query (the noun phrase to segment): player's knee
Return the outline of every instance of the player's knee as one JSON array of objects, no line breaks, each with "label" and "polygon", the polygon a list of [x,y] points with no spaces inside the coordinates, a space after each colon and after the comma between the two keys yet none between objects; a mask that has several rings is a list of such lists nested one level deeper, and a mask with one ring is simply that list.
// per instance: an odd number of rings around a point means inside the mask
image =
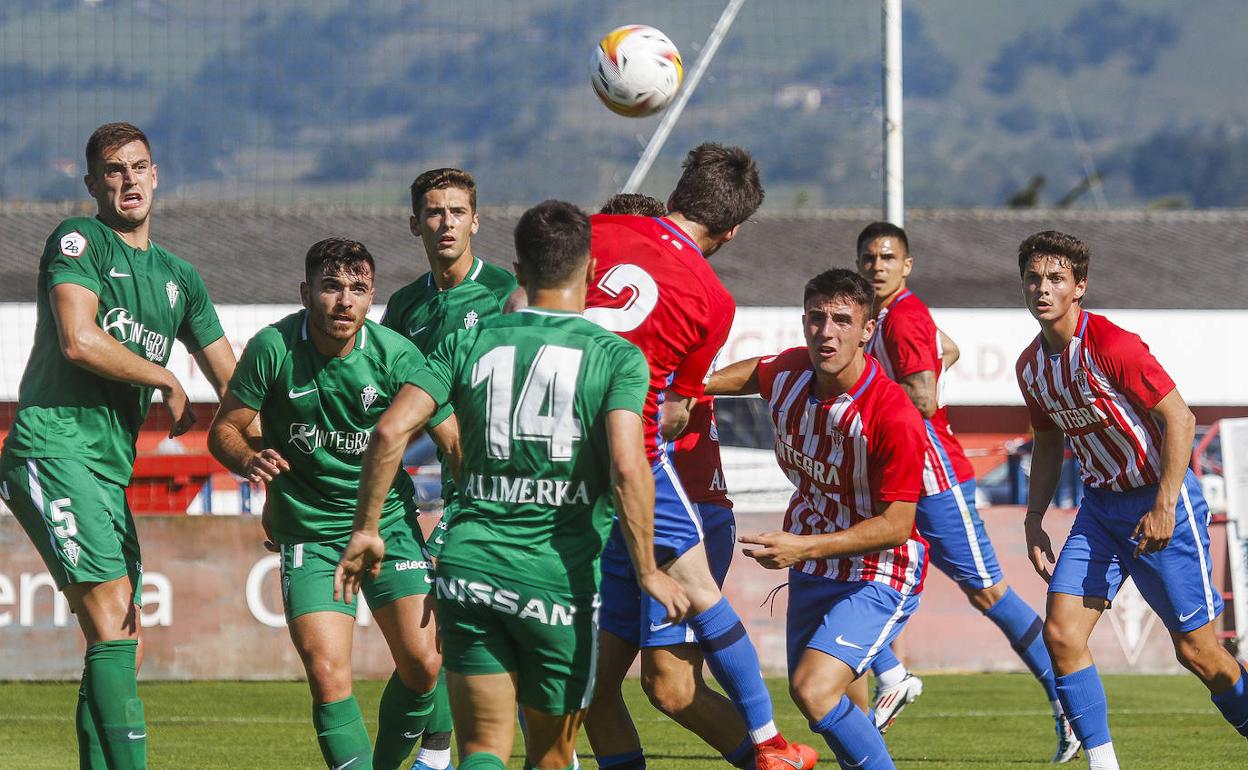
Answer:
[{"label": "player's knee", "polygon": [[1222,649],[1216,642],[1209,644],[1202,640],[1186,636],[1180,636],[1175,639],[1175,654],[1179,663],[1194,674],[1204,682],[1209,682],[1217,678],[1225,666],[1222,665]]},{"label": "player's knee", "polygon": [[305,660],[305,669],[314,700],[321,703],[333,702],[348,697],[351,693],[351,672],[349,662],[338,661],[328,656],[311,656]]},{"label": "player's knee", "polygon": [[986,588],[981,588],[964,585],[960,586],[972,606],[981,613],[986,613],[1004,596],[1007,586],[1003,581]]},{"label": "player's knee", "polygon": [[1072,627],[1057,620],[1050,615],[1045,621],[1043,629],[1043,636],[1046,647],[1052,657],[1056,660],[1061,660],[1079,656],[1086,650],[1086,638],[1082,638]]},{"label": "player's knee", "polygon": [[791,698],[806,719],[813,722],[822,719],[840,700],[845,693],[843,688],[839,688],[828,682],[826,678],[815,676],[804,676],[800,670],[790,677],[789,690]]},{"label": "player's knee", "polygon": [[402,660],[396,661],[396,668],[400,679],[407,688],[416,692],[427,692],[435,685],[441,665],[441,658],[436,649],[422,649],[410,651]]},{"label": "player's knee", "polygon": [[677,676],[661,673],[642,671],[642,687],[653,706],[665,714],[670,715],[680,713],[692,706],[696,696],[696,683],[692,677]]}]

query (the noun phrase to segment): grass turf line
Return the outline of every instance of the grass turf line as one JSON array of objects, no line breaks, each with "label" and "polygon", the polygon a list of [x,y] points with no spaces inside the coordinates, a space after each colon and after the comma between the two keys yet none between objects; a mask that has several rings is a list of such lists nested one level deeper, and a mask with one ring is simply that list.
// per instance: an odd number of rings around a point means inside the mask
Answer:
[{"label": "grass turf line", "polygon": [[[144,682],[140,688],[149,720],[149,765],[155,768],[203,769],[254,766],[317,770],[323,767],[311,728],[309,694],[303,682]],[[961,768],[1021,768],[1046,766],[1055,745],[1052,719],[1040,689],[1029,676],[1017,674],[925,675],[925,694],[901,716],[887,738],[897,766],[939,770]],[[1115,745],[1124,768],[1243,769],[1248,749],[1210,704],[1205,689],[1191,676],[1117,676],[1105,677]],[[13,770],[68,770],[78,765],[72,722],[77,683],[0,683],[0,767]],[[649,706],[635,681],[629,681],[625,691],[645,743],[651,770],[723,768],[727,765],[706,746]],[[777,706],[777,721],[787,736],[813,744],[823,757],[819,767],[834,767],[830,752],[809,730],[787,696],[784,679],[768,680]],[[372,734],[382,682],[361,681],[355,690]],[[595,767],[583,737],[581,752],[587,768]],[[519,745],[508,767],[523,767]],[[1086,766],[1081,758],[1072,767]]]}]

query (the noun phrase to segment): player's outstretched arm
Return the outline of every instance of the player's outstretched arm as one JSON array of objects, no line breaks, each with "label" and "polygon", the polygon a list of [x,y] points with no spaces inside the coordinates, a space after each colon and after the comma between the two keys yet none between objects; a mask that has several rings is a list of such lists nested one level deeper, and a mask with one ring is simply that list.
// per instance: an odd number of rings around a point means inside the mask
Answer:
[{"label": "player's outstretched arm", "polygon": [[877,504],[875,516],[863,520],[842,531],[816,535],[798,535],[782,531],[774,531],[756,535],[741,535],[738,542],[759,547],[742,549],[743,554],[754,559],[767,569],[783,569],[807,560],[850,557],[887,550],[905,544],[912,533],[916,506],[914,502],[892,501]]},{"label": "player's outstretched arm", "polygon": [[960,358],[960,349],[954,340],[950,337],[942,330],[937,328],[938,335],[941,348],[941,359],[944,370],[949,370]]},{"label": "player's outstretched arm", "polygon": [[358,591],[363,575],[368,574],[377,577],[385,551],[384,542],[379,532],[379,522],[384,501],[398,471],[404,451],[412,435],[426,424],[437,408],[436,402],[426,391],[409,383],[403,386],[387,410],[383,413],[371,435],[361,469],[353,531],[334,572],[334,599],[344,598],[349,603]]},{"label": "player's outstretched arm", "polygon": [[132,352],[97,325],[98,297],[92,290],[75,284],[64,283],[53,287],[50,293],[51,307],[56,324],[62,353],[68,361],[101,377],[156,389],[161,392],[164,406],[172,418],[171,436],[181,435],[191,428],[194,422],[194,415],[182,385],[169,370]]},{"label": "player's outstretched arm", "polygon": [[254,483],[269,483],[280,473],[290,470],[289,464],[277,450],[269,448],[256,449],[250,436],[257,422],[258,412],[242,403],[234,394],[227,391],[209,430],[208,445],[210,453],[228,469]]},{"label": "player's outstretched arm", "polygon": [[460,484],[460,469],[462,461],[462,448],[457,418],[454,413],[429,431],[429,435],[443,455],[443,461],[449,469],[455,482]]},{"label": "player's outstretched arm", "polygon": [[755,395],[760,392],[758,373],[758,367],[761,357],[756,357],[731,364],[712,373],[706,385],[705,392],[710,395],[719,396],[736,396]]},{"label": "player's outstretched arm", "polygon": [[1060,429],[1034,430],[1032,459],[1029,479],[1027,513],[1025,517],[1025,536],[1029,555],[1035,571],[1048,582],[1052,575],[1050,566],[1056,563],[1050,540],[1042,525],[1043,518],[1052,500],[1058,486],[1065,451],[1063,434]]},{"label": "player's outstretched arm", "polygon": [[644,451],[644,428],[641,416],[634,412],[617,409],[607,413],[607,431],[611,464],[611,480],[621,529],[641,587],[666,608],[668,622],[680,622],[689,611],[689,599],[678,583],[656,566],[653,549],[654,479]]},{"label": "player's outstretched arm", "polygon": [[1151,510],[1142,517],[1133,533],[1138,540],[1136,555],[1161,551],[1168,544],[1173,532],[1176,505],[1191,458],[1195,429],[1195,417],[1175,388],[1149,411],[1165,425],[1161,447],[1161,474],[1154,503]]}]

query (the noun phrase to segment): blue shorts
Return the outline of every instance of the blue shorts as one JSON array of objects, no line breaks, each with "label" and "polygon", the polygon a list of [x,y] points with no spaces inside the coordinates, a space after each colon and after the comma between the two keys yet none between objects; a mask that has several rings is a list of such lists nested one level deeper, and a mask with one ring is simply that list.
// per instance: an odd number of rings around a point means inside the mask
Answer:
[{"label": "blue shorts", "polygon": [[[630,565],[630,576],[626,577],[610,574],[604,569],[601,587],[602,604],[599,617],[599,627],[639,647],[664,647],[696,642],[692,628],[686,623],[671,624],[664,620],[666,612],[662,605],[640,590]],[[711,573],[717,583],[722,587],[734,555],[736,536],[736,522],[731,508],[706,503],[693,504],[705,535],[704,544]]]},{"label": "blue shorts", "polygon": [[[693,505],[689,500],[675,471],[666,455],[661,455],[652,467],[655,483],[654,548],[656,562],[660,567],[667,565],[702,540],[703,534],[701,521]],[[620,577],[635,578],[618,520],[613,526],[602,556],[602,573]]]},{"label": "blue shorts", "polygon": [[881,649],[892,643],[919,604],[919,595],[904,594],[883,583],[872,581],[843,582],[790,569],[786,636],[789,675],[793,674],[806,649],[815,649],[837,658],[859,673],[864,672]]},{"label": "blue shorts", "polygon": [[1111,602],[1125,579],[1132,576],[1139,591],[1171,632],[1191,631],[1213,621],[1223,610],[1223,600],[1212,584],[1208,524],[1210,513],[1195,476],[1188,470],[1177,502],[1173,537],[1163,550],[1137,558],[1134,553],[1138,541],[1131,534],[1142,516],[1152,509],[1158,486],[1150,485],[1125,492],[1087,488],[1069,537],[1061,551],[1048,592],[1102,598]]},{"label": "blue shorts", "polygon": [[943,492],[919,498],[917,506],[916,523],[920,534],[928,541],[931,564],[962,586],[975,589],[987,588],[1001,581],[1003,577],[994,549],[975,507],[975,481],[972,479]]}]

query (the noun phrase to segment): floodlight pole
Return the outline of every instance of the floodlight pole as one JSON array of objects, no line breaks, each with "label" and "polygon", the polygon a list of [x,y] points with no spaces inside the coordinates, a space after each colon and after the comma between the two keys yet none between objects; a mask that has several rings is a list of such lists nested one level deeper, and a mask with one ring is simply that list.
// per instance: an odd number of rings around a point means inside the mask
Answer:
[{"label": "floodlight pole", "polygon": [[745,0],[730,0],[713,29],[697,60],[694,68],[689,75],[675,101],[668,109],[622,189],[626,193],[636,192],[645,178],[709,65],[722,41],[730,29]]},{"label": "floodlight pole", "polygon": [[883,122],[884,168],[883,188],[884,220],[904,228],[904,198],[902,66],[902,0],[882,0],[883,96],[884,109]]}]

